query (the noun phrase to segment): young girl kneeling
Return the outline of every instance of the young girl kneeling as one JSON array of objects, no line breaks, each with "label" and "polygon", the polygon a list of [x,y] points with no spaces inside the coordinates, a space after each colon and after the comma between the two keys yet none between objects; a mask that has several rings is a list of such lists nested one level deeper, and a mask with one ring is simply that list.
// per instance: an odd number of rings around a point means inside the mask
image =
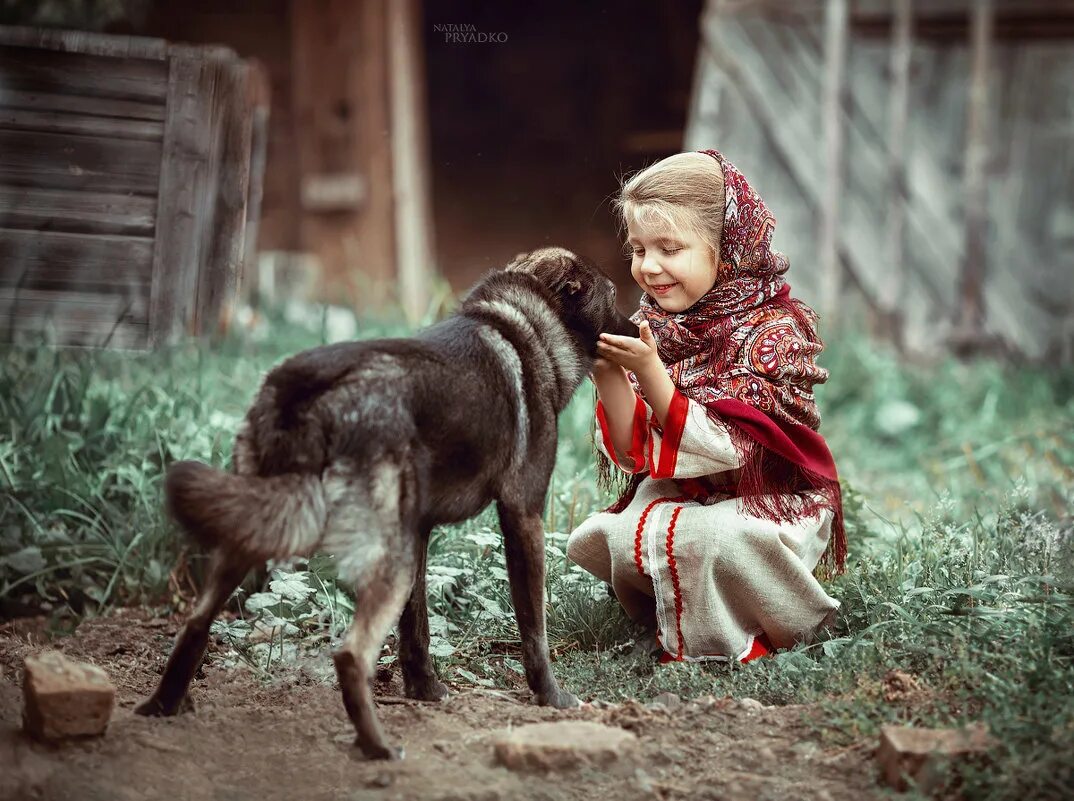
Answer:
[{"label": "young girl kneeling", "polygon": [[622,188],[618,203],[632,253],[631,274],[645,293],[633,321],[639,325],[639,338],[603,335],[593,376],[598,392],[596,447],[630,483],[615,505],[587,520],[569,536],[568,556],[611,586],[630,617],[653,628],[665,660],[734,659],[742,662],[812,637],[834,621],[839,602],[828,596],[812,572],[822,557],[840,573],[846,559],[839,486],[834,461],[821,435],[812,387],[829,377],[814,361],[823,346],[816,330],[816,313],[790,295],[784,276],[789,261],[769,246],[776,220],[739,171],[715,149],[671,156],[632,177]]}]

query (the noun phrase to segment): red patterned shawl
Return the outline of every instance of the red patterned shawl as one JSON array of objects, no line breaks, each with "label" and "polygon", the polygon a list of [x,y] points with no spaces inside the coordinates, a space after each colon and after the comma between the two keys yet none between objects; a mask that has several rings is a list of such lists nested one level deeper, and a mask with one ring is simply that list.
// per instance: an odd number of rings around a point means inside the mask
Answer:
[{"label": "red patterned shawl", "polygon": [[[846,548],[840,488],[833,457],[818,430],[820,419],[811,387],[828,379],[828,372],[814,363],[823,346],[816,329],[817,315],[803,303],[791,297],[783,275],[790,267],[786,256],[770,247],[776,219],[736,167],[716,150],[703,150],[721,163],[725,185],[725,211],[716,281],[712,289],[688,310],[669,314],[646,294],[633,322],[649,321],[661,358],[680,393],[706,406],[710,415],[726,424],[743,462],[736,492],[745,511],[771,520],[791,522],[796,516],[817,514],[824,505],[834,510],[831,536],[824,561],[838,572],[844,571]],[[612,509],[625,508],[636,485]],[[636,391],[642,394],[634,375],[629,374]]]}]

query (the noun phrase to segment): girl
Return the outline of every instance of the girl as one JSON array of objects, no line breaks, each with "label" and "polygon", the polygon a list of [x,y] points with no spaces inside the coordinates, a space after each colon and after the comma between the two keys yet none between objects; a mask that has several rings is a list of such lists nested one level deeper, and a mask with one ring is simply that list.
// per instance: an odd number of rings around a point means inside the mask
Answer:
[{"label": "girl", "polygon": [[598,395],[595,444],[605,467],[609,458],[629,482],[616,504],[577,527],[568,540],[568,557],[611,585],[630,617],[655,629],[663,661],[712,659],[745,661],[811,637],[834,621],[839,602],[828,596],[812,572],[824,553],[841,573],[845,557],[840,491],[834,461],[821,435],[812,387],[829,376],[814,360],[822,349],[812,309],[789,295],[787,258],[769,247],[776,220],[742,175],[718,150],[673,155],[636,174],[623,187],[616,205],[628,233],[632,276],[645,293],[633,321],[639,325],[639,338],[603,335],[593,376]]}]

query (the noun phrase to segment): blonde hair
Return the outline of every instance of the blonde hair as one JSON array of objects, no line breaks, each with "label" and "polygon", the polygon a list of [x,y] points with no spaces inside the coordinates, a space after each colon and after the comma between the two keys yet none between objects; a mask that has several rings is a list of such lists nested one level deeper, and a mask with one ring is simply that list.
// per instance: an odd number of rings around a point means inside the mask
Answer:
[{"label": "blonde hair", "polygon": [[619,217],[624,240],[628,224],[632,221],[640,227],[656,232],[683,230],[691,231],[710,246],[718,260],[724,219],[725,193],[723,170],[716,158],[704,153],[686,152],[667,157],[634,174],[622,184],[619,195],[612,204]]}]

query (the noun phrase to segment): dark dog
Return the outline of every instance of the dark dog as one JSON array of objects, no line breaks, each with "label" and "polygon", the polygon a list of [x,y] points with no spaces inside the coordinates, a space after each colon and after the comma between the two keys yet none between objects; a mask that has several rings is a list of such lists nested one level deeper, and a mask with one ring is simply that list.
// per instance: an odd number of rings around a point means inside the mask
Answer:
[{"label": "dark dog", "polygon": [[428,537],[433,526],[466,520],[495,500],[501,523],[513,601],[521,636],[527,681],[539,704],[564,708],[578,704],[576,698],[558,687],[550,668],[545,631],[543,510],[557,447],[557,416],[591,368],[600,332],[637,333],[615,309],[613,283],[567,250],[550,247],[517,257],[505,270],[492,273],[475,286],[456,315],[413,338],[344,343],[312,349],[287,360],[267,375],[236,439],[232,474],[190,460],[171,465],[164,488],[170,513],[192,537],[212,552],[207,589],[178,637],[157,691],[135,710],[144,715],[172,715],[183,705],[190,681],[203,657],[211,622],[248,571],[263,561],[324,550],[339,557],[339,575],[356,586],[356,619],[334,659],[344,703],[357,732],[356,743],[369,758],[396,758],[402,754],[388,746],[375,715],[370,682],[383,639],[397,619],[400,624],[400,662],[408,696],[435,701],[447,693],[430,660],[425,578]]}]

